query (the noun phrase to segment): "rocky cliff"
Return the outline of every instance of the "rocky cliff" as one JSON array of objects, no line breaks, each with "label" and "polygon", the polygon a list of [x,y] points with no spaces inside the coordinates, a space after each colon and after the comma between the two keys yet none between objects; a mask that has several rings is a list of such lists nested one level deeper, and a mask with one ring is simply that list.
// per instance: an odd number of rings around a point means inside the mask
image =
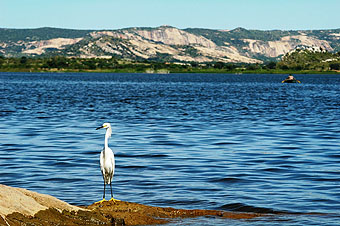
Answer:
[{"label": "rocky cliff", "polygon": [[232,30],[188,29],[181,30],[170,26],[162,26],[157,28],[131,28],[108,31],[92,31],[60,30],[51,28],[21,31],[12,29],[0,29],[0,54],[6,57],[31,56],[48,56],[59,55],[88,58],[96,57],[105,58],[117,57],[126,59],[191,62],[230,62],[259,63],[270,60],[275,60],[287,53],[299,48],[311,48],[335,52],[340,51],[340,29],[332,30],[306,31],[268,31],[248,30],[240,28]]}]

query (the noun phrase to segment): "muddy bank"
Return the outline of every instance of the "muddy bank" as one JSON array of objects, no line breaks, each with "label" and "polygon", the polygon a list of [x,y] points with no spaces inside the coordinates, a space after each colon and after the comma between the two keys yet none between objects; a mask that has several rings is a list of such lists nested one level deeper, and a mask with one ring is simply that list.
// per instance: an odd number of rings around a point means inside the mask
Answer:
[{"label": "muddy bank", "polygon": [[99,204],[95,203],[78,211],[70,211],[66,210],[60,211],[56,209],[52,208],[40,211],[33,216],[28,216],[17,212],[8,215],[4,218],[0,220],[0,225],[21,225],[24,223],[28,225],[147,225],[168,223],[176,218],[183,218],[205,216],[215,216],[224,218],[239,219],[248,219],[256,217],[263,216],[263,214],[247,213],[237,213],[214,210],[191,210],[156,207],[134,203],[121,201],[107,201]]},{"label": "muddy bank", "polygon": [[80,207],[74,206],[48,195],[45,195],[19,188],[15,188],[3,185],[0,185],[0,225],[9,225],[13,226],[20,225],[37,225],[41,226],[50,225],[143,225],[162,224],[167,223],[177,218],[183,218],[205,216],[215,216],[223,218],[240,219],[248,219],[261,216],[265,214],[249,213],[240,213],[215,210],[191,210],[168,208],[149,206],[130,202],[120,201],[107,201],[100,203],[95,203],[86,207]]},{"label": "muddy bank", "polygon": [[144,225],[157,224],[168,223],[171,219],[178,218],[183,218],[203,216],[215,216],[236,219],[248,219],[256,217],[263,216],[261,214],[249,213],[236,213],[214,210],[190,210],[169,208],[157,207],[149,206],[135,203],[120,201],[109,201],[98,204],[92,204],[86,208],[92,211],[98,212],[105,216],[110,216],[111,218],[118,219],[123,222],[127,225]]}]

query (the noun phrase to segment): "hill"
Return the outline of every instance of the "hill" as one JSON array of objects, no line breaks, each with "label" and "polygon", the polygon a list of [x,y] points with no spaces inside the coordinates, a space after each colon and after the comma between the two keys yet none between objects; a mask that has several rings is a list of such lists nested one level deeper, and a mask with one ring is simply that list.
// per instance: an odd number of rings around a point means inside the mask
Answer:
[{"label": "hill", "polygon": [[162,26],[155,28],[130,28],[115,30],[76,30],[53,28],[23,29],[0,29],[0,56],[7,57],[37,56],[47,57],[56,56],[88,58],[109,58],[113,57],[130,60],[149,60],[163,62],[196,62],[200,63],[209,62],[240,63],[261,63],[271,61],[275,61],[295,49],[308,48],[321,49],[333,53],[340,51],[340,29],[326,30],[296,31],[285,31],[275,30],[271,31],[249,30],[241,28],[230,30],[218,30],[194,28],[180,29],[169,26]]}]

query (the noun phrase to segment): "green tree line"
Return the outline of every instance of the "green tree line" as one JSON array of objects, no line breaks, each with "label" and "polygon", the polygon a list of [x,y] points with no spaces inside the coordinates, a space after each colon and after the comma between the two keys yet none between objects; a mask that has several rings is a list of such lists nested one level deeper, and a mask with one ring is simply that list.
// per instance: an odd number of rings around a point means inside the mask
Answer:
[{"label": "green tree line", "polygon": [[293,52],[286,54],[282,59],[282,60],[277,63],[276,67],[280,69],[287,70],[294,70],[299,71],[304,70],[323,71],[336,70],[340,70],[340,52],[336,53],[332,53],[322,50],[318,51],[305,49],[298,49]]},{"label": "green tree line", "polygon": [[155,60],[139,60],[134,61],[128,60],[124,60],[113,57],[109,58],[70,58],[61,56],[49,57],[34,57],[8,58],[0,56],[0,71],[97,71],[120,72],[148,72],[146,71],[156,72],[161,70],[173,73],[187,72],[234,73],[282,73],[310,71],[322,72],[335,71],[340,71],[340,52],[336,53],[331,53],[324,51],[299,50],[284,55],[281,60],[277,62],[272,61],[261,64],[227,63],[223,62],[216,62],[200,63],[194,62],[186,63],[162,62]]}]

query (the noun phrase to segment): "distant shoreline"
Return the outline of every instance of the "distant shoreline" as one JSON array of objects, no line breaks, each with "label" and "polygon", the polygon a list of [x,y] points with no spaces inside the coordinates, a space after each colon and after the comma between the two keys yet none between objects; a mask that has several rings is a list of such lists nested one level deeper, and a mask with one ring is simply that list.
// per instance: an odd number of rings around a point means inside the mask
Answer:
[{"label": "distant shoreline", "polygon": [[199,62],[194,61],[186,62],[188,61],[154,60],[141,60],[136,59],[132,60],[113,57],[105,59],[101,58],[76,58],[60,56],[48,57],[34,57],[8,58],[0,56],[0,71],[17,72],[83,72],[112,73],[144,73],[151,74],[155,73],[159,74],[180,73],[219,73],[242,74],[336,74],[340,73],[340,53],[335,53],[323,52],[306,49],[298,49],[295,51],[284,55],[280,61],[273,61],[262,63],[223,62],[219,61]]},{"label": "distant shoreline", "polygon": [[121,69],[123,70],[117,69],[107,70],[97,69],[93,70],[87,69],[89,70],[81,69],[82,70],[74,69],[56,69],[44,70],[13,68],[15,69],[0,69],[0,72],[7,72],[30,73],[116,73],[139,74],[182,74],[180,73],[186,74],[190,73],[195,74],[205,73],[206,74],[233,74],[237,75],[244,74],[340,74],[340,71],[314,71],[310,70],[300,71],[296,71],[288,70],[290,71],[278,70],[247,70],[239,71],[241,70],[236,71],[234,70],[230,71],[221,69],[222,70],[214,69],[202,69],[180,70],[169,70],[165,71],[163,70],[155,71],[149,72],[151,71],[137,71],[133,69]]}]

